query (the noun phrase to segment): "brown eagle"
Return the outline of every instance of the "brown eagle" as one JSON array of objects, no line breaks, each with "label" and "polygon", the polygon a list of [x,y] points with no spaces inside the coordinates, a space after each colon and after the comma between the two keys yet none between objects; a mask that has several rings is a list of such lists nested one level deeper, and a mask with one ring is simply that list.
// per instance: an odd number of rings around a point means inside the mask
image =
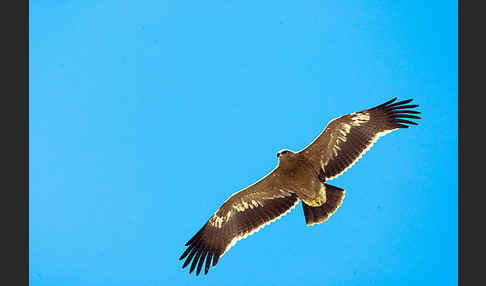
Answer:
[{"label": "brown eagle", "polygon": [[191,261],[190,274],[197,266],[196,275],[200,273],[203,266],[206,274],[211,266],[215,266],[221,257],[239,240],[244,238],[286,214],[301,200],[306,222],[308,226],[324,222],[340,207],[345,194],[345,190],[325,183],[328,180],[337,177],[354,164],[374,143],[378,138],[396,129],[410,127],[406,124],[418,125],[408,119],[421,119],[415,115],[421,113],[410,109],[419,105],[407,105],[413,99],[395,102],[396,98],[387,102],[372,108],[342,116],[330,121],[325,129],[310,145],[298,152],[283,150],[277,153],[278,165],[273,171],[254,184],[232,195],[223,204],[209,219],[203,227],[184,245],[188,247],[178,260],[186,259],[181,268],[188,266]]}]

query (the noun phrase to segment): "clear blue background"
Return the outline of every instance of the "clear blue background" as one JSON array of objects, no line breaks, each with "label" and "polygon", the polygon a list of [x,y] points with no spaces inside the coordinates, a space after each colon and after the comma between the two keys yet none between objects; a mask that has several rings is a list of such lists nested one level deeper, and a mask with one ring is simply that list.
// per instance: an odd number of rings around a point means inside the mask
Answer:
[{"label": "clear blue background", "polygon": [[[457,186],[457,92],[457,1],[153,1],[31,1],[30,6],[30,120],[29,279],[32,285],[415,285],[457,285]],[[380,104],[394,97],[401,99],[414,98],[423,114],[419,126],[394,132],[380,139],[351,169],[330,183],[348,190],[342,206],[326,223],[307,228],[300,204],[283,218],[236,244],[206,276],[191,276],[178,260],[185,243],[231,194],[257,181],[276,166],[278,149],[300,150],[309,144],[333,118]]]}]

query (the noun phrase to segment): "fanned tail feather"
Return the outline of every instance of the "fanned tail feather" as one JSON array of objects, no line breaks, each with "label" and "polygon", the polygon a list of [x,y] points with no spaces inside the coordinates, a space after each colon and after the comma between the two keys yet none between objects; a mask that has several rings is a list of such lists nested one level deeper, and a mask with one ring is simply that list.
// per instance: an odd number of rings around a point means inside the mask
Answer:
[{"label": "fanned tail feather", "polygon": [[327,200],[324,204],[318,207],[313,207],[308,205],[303,202],[302,204],[305,218],[308,226],[321,223],[327,220],[331,215],[335,213],[342,203],[345,195],[345,190],[325,183],[326,191],[326,196]]}]

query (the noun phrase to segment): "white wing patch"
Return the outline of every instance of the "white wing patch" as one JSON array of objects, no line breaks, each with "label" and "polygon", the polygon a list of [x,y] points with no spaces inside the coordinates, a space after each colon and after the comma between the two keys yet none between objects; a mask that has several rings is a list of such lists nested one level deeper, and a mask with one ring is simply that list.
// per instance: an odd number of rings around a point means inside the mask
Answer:
[{"label": "white wing patch", "polygon": [[221,228],[224,222],[228,222],[233,212],[229,211],[228,212],[225,216],[219,216],[217,211],[211,218],[210,217],[209,223],[215,227],[220,228]]},{"label": "white wing patch", "polygon": [[350,119],[352,120],[351,125],[355,126],[359,126],[369,121],[370,117],[368,112],[356,112],[358,113],[353,113],[350,115],[355,115]]},{"label": "white wing patch", "polygon": [[271,220],[248,232],[246,232],[234,237],[223,252],[220,257],[220,258],[232,247],[236,244],[236,242],[249,236],[253,234],[258,231],[265,226],[273,222],[282,217],[292,210],[300,200],[296,199],[295,203],[286,211],[279,216]]},{"label": "white wing patch", "polygon": [[[393,131],[398,129],[399,128],[394,128],[396,129],[387,130],[380,132],[379,132],[373,137],[368,145],[350,164],[339,173],[338,173],[335,175],[330,177],[326,177],[326,180],[335,178],[343,173],[354,165],[362,156],[364,154],[370,149],[379,138]],[[325,166],[323,166],[324,171],[325,170]],[[325,165],[327,165],[328,162],[327,161]],[[336,154],[336,152],[333,153]]]},{"label": "white wing patch", "polygon": [[251,200],[248,202],[246,202],[242,200],[240,203],[235,203],[232,208],[240,212],[244,211],[249,208],[252,209],[255,207],[263,207],[263,202],[261,202],[258,200]]},{"label": "white wing patch", "polygon": [[[339,146],[341,142],[346,142],[347,140],[346,135],[350,133],[351,127],[352,126],[346,123],[341,123],[340,128],[339,127],[338,132],[335,144],[332,146],[332,150],[335,157],[336,157],[341,149],[341,147]],[[328,163],[330,159],[331,158],[327,157],[325,162],[322,161],[323,158],[324,160],[325,155],[323,152],[321,155],[321,166],[323,170]],[[332,139],[329,143],[330,144],[332,143]]]},{"label": "white wing patch", "polygon": [[339,126],[342,128],[338,129],[339,133],[335,135],[337,136],[336,141],[333,147],[333,149],[337,149],[333,151],[336,155],[336,150],[341,150],[340,146],[338,145],[342,142],[346,142],[347,140],[346,136],[350,133],[351,127],[349,124],[343,123]]}]

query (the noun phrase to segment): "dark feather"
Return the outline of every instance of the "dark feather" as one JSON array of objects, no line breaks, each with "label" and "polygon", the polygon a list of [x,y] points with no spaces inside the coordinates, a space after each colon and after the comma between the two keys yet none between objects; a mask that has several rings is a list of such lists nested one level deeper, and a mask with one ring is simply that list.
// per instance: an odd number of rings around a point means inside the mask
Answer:
[{"label": "dark feather", "polygon": [[[276,176],[271,174],[266,177],[255,184],[235,194],[223,204],[220,208],[206,223],[186,244],[187,248],[181,256],[180,260],[186,258],[182,268],[184,268],[192,262],[189,272],[191,273],[196,269],[196,276],[200,273],[204,264],[204,272],[207,274],[211,266],[215,267],[221,257],[227,249],[234,238],[241,238],[270,221],[280,216],[294,206],[298,200],[297,196],[293,193],[289,191],[283,193],[279,190],[286,188],[280,185]],[[260,202],[256,205],[252,202],[256,200]]]},{"label": "dark feather", "polygon": [[308,146],[298,153],[303,154],[313,164],[316,169],[324,169],[325,179],[330,179],[337,176],[354,164],[367,149],[371,147],[378,137],[398,128],[409,128],[409,125],[418,125],[416,122],[408,119],[421,119],[420,117],[412,114],[420,114],[420,112],[410,109],[418,107],[419,105],[408,104],[413,101],[410,99],[399,101],[395,98],[375,107],[346,115],[332,120],[321,134]]}]

